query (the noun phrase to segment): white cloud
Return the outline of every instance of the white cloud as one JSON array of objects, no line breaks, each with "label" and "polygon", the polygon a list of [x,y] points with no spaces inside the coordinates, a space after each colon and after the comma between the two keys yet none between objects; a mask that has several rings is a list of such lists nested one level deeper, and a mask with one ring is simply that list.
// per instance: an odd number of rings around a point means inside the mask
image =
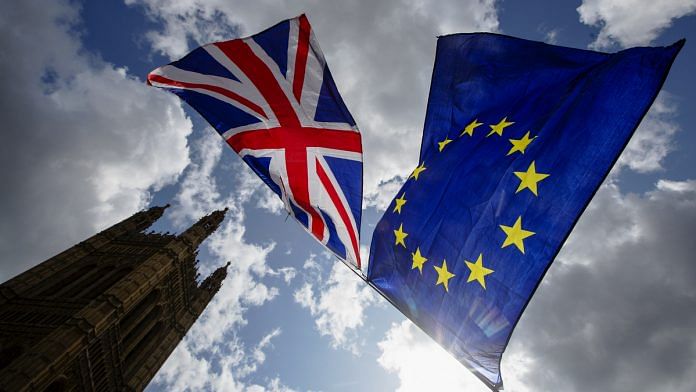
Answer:
[{"label": "white cloud", "polygon": [[[322,336],[329,336],[333,347],[346,349],[357,355],[359,351],[359,346],[363,344],[358,329],[363,326],[365,317],[364,313],[367,308],[377,302],[377,297],[369,287],[345,266],[335,261],[327,281],[318,273],[294,293],[295,301],[303,307],[307,308],[315,319],[316,328]],[[312,256],[305,262],[305,266],[311,266],[317,263]]]},{"label": "white cloud", "polygon": [[[250,384],[247,380],[265,360],[265,351],[272,348],[271,341],[281,333],[279,328],[274,329],[251,348],[236,335],[246,323],[245,314],[249,307],[263,305],[275,298],[279,292],[276,287],[271,287],[261,281],[265,276],[281,277],[287,284],[295,277],[295,270],[289,267],[272,270],[266,263],[268,256],[275,248],[274,242],[261,245],[248,242],[246,238],[245,212],[262,185],[260,181],[251,181],[238,169],[243,169],[242,162],[235,162],[231,171],[219,167],[224,144],[214,132],[209,131],[193,142],[193,161],[186,170],[173,201],[172,220],[180,226],[186,226],[202,216],[216,209],[229,208],[221,227],[202,244],[210,251],[213,259],[201,260],[199,267],[200,276],[205,276],[229,260],[228,275],[219,291],[153,380],[153,388],[168,390],[281,390],[285,387],[277,380],[269,380],[266,386]],[[239,185],[228,197],[221,194],[216,179],[221,174],[225,179]]]},{"label": "white cloud", "polygon": [[274,243],[263,246],[248,243],[244,238],[244,217],[242,204],[237,202],[228,204],[230,208],[223,226],[204,243],[215,257],[200,267],[203,276],[211,272],[213,268],[227,260],[231,260],[227,277],[218,293],[153,380],[153,388],[174,390],[289,391],[278,379],[270,380],[266,386],[247,384],[246,378],[257,371],[259,366],[265,362],[266,351],[272,348],[271,341],[282,333],[279,328],[274,329],[261,339],[254,347],[250,348],[235,335],[247,322],[244,315],[249,307],[263,305],[278,295],[278,289],[259,282],[264,275],[283,276],[287,283],[294,275],[294,269],[270,270],[266,263],[268,255],[274,248]]},{"label": "white cloud", "polygon": [[544,41],[547,43],[552,44],[557,44],[558,42],[559,29],[552,29],[547,32],[546,32]]},{"label": "white cloud", "polygon": [[[212,391],[270,391],[293,391],[284,385],[276,378],[267,381],[266,386],[245,383],[243,379],[257,371],[259,366],[265,362],[266,354],[264,350],[269,348],[271,340],[280,334],[280,329],[275,329],[261,339],[254,349],[247,349],[239,339],[234,338],[218,352],[207,355],[202,351],[197,353],[187,338],[179,344],[147,389],[161,390]],[[214,363],[210,357],[215,357],[215,364],[220,370],[214,371]]]},{"label": "white cloud", "polygon": [[421,133],[437,35],[444,33],[498,30],[498,23],[494,0],[466,1],[439,1],[436,7],[414,0],[367,1],[352,2],[334,1],[298,1],[282,4],[269,0],[251,2],[220,0],[183,0],[173,3],[163,0],[127,0],[127,4],[142,5],[152,18],[163,23],[164,29],[147,35],[154,49],[176,59],[191,49],[190,42],[198,44],[256,33],[284,19],[306,12],[318,36],[340,91],[363,133],[365,168],[364,182],[366,205],[382,208],[391,200],[395,186],[401,183],[397,176],[406,176],[417,163]]},{"label": "white cloud", "polygon": [[259,343],[254,351],[253,356],[257,363],[261,363],[265,362],[265,353],[263,350],[270,346],[271,346],[271,340],[275,338],[281,334],[281,329],[277,328],[270,333],[263,337]]},{"label": "white cloud", "polygon": [[208,380],[201,376],[210,373],[211,364],[206,359],[196,356],[195,353],[188,349],[186,343],[182,341],[169,357],[154,379],[151,387],[161,383],[165,383],[173,390],[177,390],[182,391],[186,389],[193,390],[203,390]]},{"label": "white cloud", "polygon": [[615,170],[625,167],[640,173],[657,171],[662,169],[662,161],[673,149],[673,136],[681,129],[675,120],[677,108],[671,94],[663,90],[658,96],[631,139],[627,147],[620,157]]},{"label": "white cloud", "polygon": [[272,276],[280,276],[285,283],[289,285],[296,276],[297,272],[295,268],[291,267],[282,267],[275,270],[267,269],[267,273]]},{"label": "white cloud", "polygon": [[[168,390],[233,390],[240,391],[247,387],[244,378],[257,371],[258,366],[265,361],[265,350],[271,348],[270,341],[281,333],[279,329],[274,329],[253,348],[249,349],[243,342],[235,337],[240,328],[247,323],[244,314],[250,306],[260,306],[278,296],[278,289],[261,283],[259,279],[267,273],[266,260],[275,244],[260,246],[248,243],[244,239],[244,216],[239,205],[232,204],[223,225],[204,243],[215,257],[199,267],[202,276],[210,273],[213,269],[227,260],[231,261],[227,276],[221,288],[172,355],[163,366],[153,381],[153,387]],[[188,368],[192,365],[197,373],[192,375]]]},{"label": "white cloud", "polygon": [[131,75],[126,69],[104,61],[84,49],[78,36],[80,16],[75,4],[62,1],[24,1],[0,4],[0,44],[3,54],[0,58],[0,79],[3,83],[0,105],[3,122],[3,142],[0,148],[0,181],[6,191],[0,193],[0,259],[13,261],[3,264],[0,277],[2,281],[146,206],[153,192],[176,180],[189,161],[187,141],[192,126],[175,97],[162,94]]},{"label": "white cloud", "polygon": [[663,191],[676,194],[683,193],[690,193],[696,191],[696,180],[675,181],[660,179],[656,185],[656,187],[659,191]]},{"label": "white cloud", "polygon": [[[379,210],[386,210],[399,190],[405,182],[409,173],[405,173],[403,176],[399,175],[395,176],[390,179],[381,181],[377,186],[376,191],[366,194],[365,199],[367,206],[373,206]],[[364,257],[363,260],[367,260]]]},{"label": "white cloud", "polygon": [[636,0],[583,0],[582,4],[577,8],[582,23],[600,28],[597,38],[590,46],[597,49],[606,48],[616,43],[623,47],[642,45],[648,45],[665,29],[669,27],[675,19],[688,15],[696,11],[696,0],[654,0],[650,1]]},{"label": "white cloud", "polygon": [[[257,346],[250,349],[234,335],[247,323],[244,314],[250,306],[261,306],[277,296],[278,288],[268,286],[259,280],[267,274],[276,275],[292,275],[289,271],[271,271],[266,264],[267,256],[275,247],[274,242],[264,246],[249,243],[245,240],[244,207],[242,202],[232,199],[224,201],[213,199],[210,204],[200,207],[209,211],[212,206],[226,204],[230,209],[221,227],[204,243],[215,257],[199,267],[202,276],[209,274],[213,269],[230,259],[228,274],[220,290],[177,348],[174,355],[169,358],[153,381],[155,387],[170,390],[245,390],[247,386],[244,380],[265,361],[265,350],[272,348],[270,341],[281,333],[276,328],[258,342]],[[187,377],[191,372],[186,368],[193,365],[197,374]],[[217,195],[217,190],[213,186],[212,191]]]},{"label": "white cloud", "polygon": [[173,199],[174,204],[168,214],[176,226],[182,227],[216,209],[223,209],[225,203],[218,191],[213,172],[221,157],[223,146],[221,139],[214,131],[206,128],[200,138],[192,143],[194,158],[186,170],[182,179],[179,183],[179,191]]},{"label": "white cloud", "polygon": [[259,191],[259,196],[257,200],[256,207],[265,210],[274,214],[279,215],[286,211],[285,207],[281,199],[274,193],[264,184]]},{"label": "white cloud", "polygon": [[247,200],[251,199],[255,199],[255,206],[261,209],[274,214],[279,215],[286,211],[283,203],[279,197],[274,193],[270,189],[252,170],[245,165],[240,165],[240,170],[237,174],[238,182],[236,188],[237,197]]},{"label": "white cloud", "polygon": [[262,338],[251,352],[245,354],[249,361],[249,362],[235,372],[238,377],[244,377],[257,371],[259,365],[263,364],[266,358],[266,354],[264,350],[272,346],[271,340],[275,338],[281,334],[281,329],[276,328]]}]

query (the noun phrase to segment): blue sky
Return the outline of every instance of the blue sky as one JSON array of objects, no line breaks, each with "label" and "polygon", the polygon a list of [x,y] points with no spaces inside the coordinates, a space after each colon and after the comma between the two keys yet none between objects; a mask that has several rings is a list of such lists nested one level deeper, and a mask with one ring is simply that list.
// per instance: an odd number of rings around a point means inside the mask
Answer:
[{"label": "blue sky", "polygon": [[311,21],[338,86],[363,135],[365,150],[365,194],[361,243],[366,253],[373,227],[406,176],[416,164],[437,35],[456,32],[491,31],[572,47],[611,51],[638,45],[668,45],[681,38],[688,39],[655,104],[560,254],[518,325],[502,364],[507,391],[660,390],[688,391],[696,382],[696,274],[694,233],[696,229],[696,112],[692,109],[696,100],[696,0],[477,1],[389,1],[315,2],[157,0],[24,2],[0,5],[0,69],[3,80],[0,107],[4,122],[0,180],[5,186],[0,198],[0,281],[7,279],[92,234],[149,205],[173,204],[154,229],[178,232],[212,209],[231,208],[223,225],[200,249],[202,274],[231,259],[230,273],[221,291],[157,375],[148,390],[301,391],[486,390],[482,384],[321,248],[303,229],[283,212],[281,204],[194,111],[170,94],[145,86],[146,73],[203,43],[252,34],[279,21],[305,12]]}]

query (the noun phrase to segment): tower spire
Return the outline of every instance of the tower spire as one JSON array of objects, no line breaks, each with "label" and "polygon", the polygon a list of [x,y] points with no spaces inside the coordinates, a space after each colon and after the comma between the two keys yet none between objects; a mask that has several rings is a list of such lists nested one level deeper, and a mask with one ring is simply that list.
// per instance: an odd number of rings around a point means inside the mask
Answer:
[{"label": "tower spire", "polygon": [[227,275],[227,269],[231,262],[227,262],[225,265],[220,267],[203,280],[199,286],[194,289],[193,299],[191,304],[192,318],[191,322],[195,321],[196,318],[199,317],[209,303],[221,288],[223,282]]},{"label": "tower spire", "polygon": [[139,232],[145,230],[157,221],[163,214],[166,209],[170,207],[170,203],[163,206],[153,206],[146,210],[140,211],[128,218],[116,224],[110,228],[101,233],[110,233],[113,237],[127,232]]},{"label": "tower spire", "polygon": [[203,217],[188,229],[177,237],[187,242],[189,246],[195,249],[211,234],[216,230],[224,219],[224,218],[228,209],[227,207],[223,210],[217,210]]},{"label": "tower spire", "polygon": [[218,268],[201,283],[200,289],[205,290],[209,293],[211,297],[219,290],[221,286],[223,281],[227,275],[227,269],[230,264],[229,260],[224,266]]}]

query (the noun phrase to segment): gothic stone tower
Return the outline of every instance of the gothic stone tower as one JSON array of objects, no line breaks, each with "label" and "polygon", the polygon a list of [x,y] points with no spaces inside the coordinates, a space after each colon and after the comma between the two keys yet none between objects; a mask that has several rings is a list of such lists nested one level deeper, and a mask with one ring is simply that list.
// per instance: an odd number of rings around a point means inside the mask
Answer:
[{"label": "gothic stone tower", "polygon": [[200,219],[197,223],[178,236],[143,232],[163,214],[165,207],[154,207],[138,213],[0,285],[0,391],[140,391],[146,386],[218,290],[226,274],[226,266],[218,269],[198,285],[196,259],[198,245],[217,229],[227,211],[217,211]]}]

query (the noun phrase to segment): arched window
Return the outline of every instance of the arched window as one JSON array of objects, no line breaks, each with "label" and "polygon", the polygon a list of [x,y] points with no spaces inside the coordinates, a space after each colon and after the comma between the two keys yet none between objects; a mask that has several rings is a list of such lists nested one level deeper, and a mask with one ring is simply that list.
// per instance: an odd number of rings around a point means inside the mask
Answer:
[{"label": "arched window", "polygon": [[150,328],[148,333],[140,339],[138,343],[130,353],[125,357],[124,366],[126,369],[126,377],[131,377],[142,365],[144,356],[150,355],[152,351],[160,342],[163,337],[166,330],[162,321],[159,321]]},{"label": "arched window", "polygon": [[63,273],[64,276],[58,278],[56,282],[52,284],[46,282],[49,286],[40,291],[38,295],[41,296],[54,296],[63,289],[67,288],[76,282],[79,278],[83,277],[95,269],[96,265],[94,264],[89,264],[77,269],[71,273],[67,272]]},{"label": "arched window", "polygon": [[160,289],[156,289],[152,291],[127,313],[120,323],[120,330],[121,336],[127,336],[140,321],[147,315],[160,299]]},{"label": "arched window", "polygon": [[115,268],[112,266],[98,266],[92,265],[91,269],[71,282],[66,282],[67,284],[63,288],[58,290],[54,295],[55,297],[70,298],[77,298],[78,293],[88,286],[95,282],[94,281],[104,277],[104,275]]},{"label": "arched window", "polygon": [[95,298],[99,295],[106,291],[133,270],[131,267],[124,267],[114,271],[114,267],[106,267],[102,273],[101,277],[95,282],[84,288],[76,295],[77,297],[90,300]]},{"label": "arched window", "polygon": [[148,335],[152,330],[155,325],[159,322],[162,314],[162,306],[157,305],[148,312],[147,316],[142,319],[125,337],[122,342],[124,357],[130,357],[135,350],[137,346],[139,346],[142,341],[144,336]]}]

